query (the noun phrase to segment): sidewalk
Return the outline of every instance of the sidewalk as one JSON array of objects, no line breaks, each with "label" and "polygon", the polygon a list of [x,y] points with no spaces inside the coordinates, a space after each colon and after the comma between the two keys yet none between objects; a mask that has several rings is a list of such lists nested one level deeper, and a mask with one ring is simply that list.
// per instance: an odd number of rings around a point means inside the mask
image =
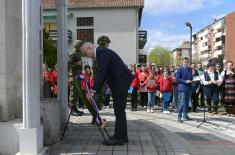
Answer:
[{"label": "sidewalk", "polygon": [[[217,127],[208,124],[204,124],[199,128],[195,127],[200,123],[196,121],[202,119],[203,113],[192,113],[188,114],[195,120],[190,121],[186,121],[183,123],[178,123],[176,120],[176,113],[167,114],[163,114],[159,111],[155,111],[155,113],[148,113],[144,110],[140,110],[136,112],[132,112],[127,108],[128,129],[129,143],[122,146],[106,146],[102,145],[103,138],[98,131],[97,127],[90,125],[91,117],[86,110],[87,115],[76,117],[72,116],[70,121],[78,125],[70,124],[69,129],[66,133],[63,142],[57,144],[50,147],[50,155],[79,155],[83,154],[114,155],[189,155],[235,155],[235,130],[233,130],[235,118],[228,118],[224,116],[219,118],[219,116],[212,116],[214,117],[209,119],[214,122],[223,124],[224,126]],[[101,117],[108,120],[107,129],[112,136],[114,128],[114,120],[113,109],[105,109],[101,111]],[[230,129],[223,127],[230,123]],[[227,121],[223,121],[224,118]]]}]

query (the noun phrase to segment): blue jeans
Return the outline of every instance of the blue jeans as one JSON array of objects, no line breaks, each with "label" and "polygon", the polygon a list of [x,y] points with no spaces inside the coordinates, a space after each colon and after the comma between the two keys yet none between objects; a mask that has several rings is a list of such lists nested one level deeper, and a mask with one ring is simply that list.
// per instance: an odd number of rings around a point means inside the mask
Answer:
[{"label": "blue jeans", "polygon": [[178,109],[178,86],[173,86],[173,104],[175,109]]},{"label": "blue jeans", "polygon": [[155,103],[155,94],[157,93],[153,92],[148,92],[148,102],[147,107],[153,107]]},{"label": "blue jeans", "polygon": [[163,95],[163,111],[169,111],[169,105],[171,96],[170,92],[164,92]]},{"label": "blue jeans", "polygon": [[181,119],[183,113],[183,117],[187,117],[188,115],[188,108],[190,100],[191,91],[190,90],[186,92],[179,92],[179,100],[178,113],[178,117],[180,117]]}]

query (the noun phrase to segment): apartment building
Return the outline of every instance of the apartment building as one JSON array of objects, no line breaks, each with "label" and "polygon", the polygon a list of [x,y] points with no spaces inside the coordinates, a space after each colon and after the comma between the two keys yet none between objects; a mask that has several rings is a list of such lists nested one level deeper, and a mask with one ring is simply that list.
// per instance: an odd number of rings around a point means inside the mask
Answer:
[{"label": "apartment building", "polygon": [[175,66],[181,64],[182,59],[185,57],[190,57],[190,42],[188,41],[183,41],[180,47],[177,48],[173,50],[171,54],[172,54],[172,60],[171,64]]},{"label": "apartment building", "polygon": [[233,12],[217,20],[214,20],[214,22],[201,30],[193,35],[193,43],[192,58],[194,62],[200,62],[204,65],[211,61],[219,63],[224,64],[226,61],[231,60],[235,62],[235,49],[234,45],[235,39],[235,12]]}]

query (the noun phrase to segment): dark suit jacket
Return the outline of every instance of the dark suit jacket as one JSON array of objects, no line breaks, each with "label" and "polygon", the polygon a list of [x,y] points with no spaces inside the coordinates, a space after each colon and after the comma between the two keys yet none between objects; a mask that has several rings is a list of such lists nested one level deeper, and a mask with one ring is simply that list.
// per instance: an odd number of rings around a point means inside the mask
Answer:
[{"label": "dark suit jacket", "polygon": [[96,92],[101,90],[102,85],[106,80],[110,87],[113,94],[117,94],[122,93],[125,91],[128,91],[129,88],[132,80],[132,75],[130,71],[119,56],[113,51],[109,49],[100,47],[99,46],[96,50],[96,60],[98,67],[97,73],[96,74],[96,78],[94,84],[94,89]]}]

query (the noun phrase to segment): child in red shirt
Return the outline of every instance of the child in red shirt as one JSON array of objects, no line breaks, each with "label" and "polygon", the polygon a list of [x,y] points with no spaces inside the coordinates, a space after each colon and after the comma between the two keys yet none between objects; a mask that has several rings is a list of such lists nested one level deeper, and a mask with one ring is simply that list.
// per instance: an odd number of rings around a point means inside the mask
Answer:
[{"label": "child in red shirt", "polygon": [[145,72],[145,68],[143,65],[141,68],[141,72],[138,76],[139,81],[139,85],[140,89],[139,90],[140,94],[139,92],[140,96],[140,103],[141,107],[145,107],[147,103],[147,97],[148,99],[147,95],[147,91],[145,86],[145,82],[147,78],[147,74]]},{"label": "child in red shirt", "polygon": [[169,110],[169,104],[171,99],[172,89],[172,85],[170,77],[169,79],[169,75],[168,71],[164,71],[163,76],[164,77],[159,80],[160,90],[162,92],[163,96],[163,113],[170,113]]},{"label": "child in red shirt", "polygon": [[132,73],[132,74],[134,77],[132,81],[130,89],[131,99],[131,111],[137,111],[137,92],[139,88],[139,81],[138,74],[133,68]]},{"label": "child in red shirt", "polygon": [[147,108],[147,112],[153,112],[153,108],[155,104],[155,96],[157,87],[157,83],[155,79],[154,78],[154,72],[150,72],[148,77],[145,83],[147,87],[148,95],[148,101]]}]

